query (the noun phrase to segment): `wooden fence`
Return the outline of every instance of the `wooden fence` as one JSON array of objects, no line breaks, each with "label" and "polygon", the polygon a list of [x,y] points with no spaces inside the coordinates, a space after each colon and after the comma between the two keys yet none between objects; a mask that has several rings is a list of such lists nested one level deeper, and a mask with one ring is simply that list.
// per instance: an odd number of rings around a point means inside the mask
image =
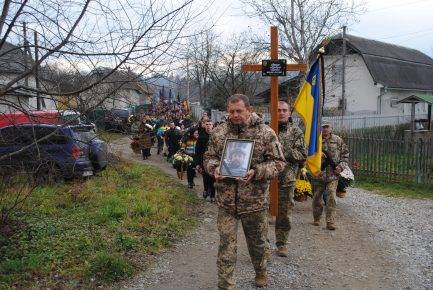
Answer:
[{"label": "wooden fence", "polygon": [[393,139],[372,137],[354,136],[346,136],[345,139],[350,151],[350,163],[355,175],[360,178],[378,181],[395,182],[403,182],[423,184],[433,184],[433,140],[430,139],[426,141],[421,139],[415,140]]}]

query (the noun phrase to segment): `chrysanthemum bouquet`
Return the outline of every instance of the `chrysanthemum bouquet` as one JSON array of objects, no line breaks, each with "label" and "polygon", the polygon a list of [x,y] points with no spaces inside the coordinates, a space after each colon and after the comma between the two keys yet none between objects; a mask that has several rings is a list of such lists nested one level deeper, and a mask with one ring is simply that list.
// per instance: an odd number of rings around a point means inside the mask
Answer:
[{"label": "chrysanthemum bouquet", "polygon": [[310,182],[307,177],[307,171],[305,168],[301,168],[301,173],[295,182],[294,199],[297,201],[304,201],[306,200],[308,196],[312,197],[312,186]]},{"label": "chrysanthemum bouquet", "polygon": [[185,153],[184,151],[179,151],[173,156],[173,160],[172,162],[173,166],[176,170],[179,178],[182,179],[183,179],[183,172],[187,170],[188,167],[192,165],[193,161],[193,158]]}]

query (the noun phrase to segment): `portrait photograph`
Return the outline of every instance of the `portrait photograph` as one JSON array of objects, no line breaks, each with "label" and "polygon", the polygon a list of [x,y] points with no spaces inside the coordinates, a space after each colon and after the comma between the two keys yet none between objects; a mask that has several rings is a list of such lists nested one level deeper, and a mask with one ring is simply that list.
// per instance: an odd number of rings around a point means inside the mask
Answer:
[{"label": "portrait photograph", "polygon": [[220,166],[220,174],[225,177],[240,178],[244,177],[250,168],[250,164],[254,147],[254,141],[250,140],[236,139],[227,139],[224,148]]}]

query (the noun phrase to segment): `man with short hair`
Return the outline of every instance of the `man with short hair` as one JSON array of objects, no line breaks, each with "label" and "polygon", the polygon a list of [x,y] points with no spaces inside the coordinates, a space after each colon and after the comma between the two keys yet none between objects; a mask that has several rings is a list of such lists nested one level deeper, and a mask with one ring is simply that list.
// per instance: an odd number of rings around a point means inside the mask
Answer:
[{"label": "man with short hair", "polygon": [[289,120],[291,115],[290,107],[288,103],[283,101],[279,101],[278,107],[279,132],[278,137],[283,149],[284,156],[286,160],[286,165],[279,177],[278,213],[277,213],[275,228],[277,252],[279,256],[288,257],[288,247],[287,245],[289,232],[291,228],[292,211],[294,206],[294,194],[295,182],[299,169],[299,167],[303,165],[307,157],[307,153],[304,139],[304,135],[300,128],[294,124]]},{"label": "man with short hair", "polygon": [[338,183],[339,176],[343,169],[343,166],[348,164],[349,152],[347,147],[342,138],[332,133],[332,127],[330,123],[323,123],[322,128],[322,166],[320,174],[312,179],[313,191],[313,200],[312,204],[313,210],[313,225],[318,226],[320,225],[320,221],[323,210],[323,195],[325,195],[326,205],[326,224],[328,230],[335,230],[336,191]]},{"label": "man with short hair", "polygon": [[[214,129],[211,135],[208,149],[205,155],[204,162],[207,172],[215,177],[215,186],[217,193],[218,217],[217,221],[220,239],[217,262],[218,274],[218,289],[234,289],[235,283],[233,276],[236,262],[237,242],[237,231],[239,220],[242,224],[251,259],[256,273],[255,282],[258,287],[263,287],[267,285],[266,256],[268,223],[267,219],[269,203],[269,181],[280,173],[283,169],[285,164],[281,146],[274,131],[264,124],[262,120],[256,114],[252,113],[248,97],[240,94],[235,94],[228,99],[228,120]],[[220,165],[225,144],[227,138],[234,139],[246,139],[255,141],[250,168],[244,177],[236,178],[221,177]]]}]

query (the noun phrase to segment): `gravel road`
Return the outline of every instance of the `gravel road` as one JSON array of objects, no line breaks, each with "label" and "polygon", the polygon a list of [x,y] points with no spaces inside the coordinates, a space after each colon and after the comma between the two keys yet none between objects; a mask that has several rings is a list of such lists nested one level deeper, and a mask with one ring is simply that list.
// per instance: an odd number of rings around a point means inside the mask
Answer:
[{"label": "gravel road", "polygon": [[[296,204],[293,216],[293,228],[290,234],[289,246],[290,250],[289,257],[283,258],[273,255],[268,267],[269,283],[267,289],[433,289],[433,201],[385,197],[360,189],[352,188],[346,198],[338,200],[337,223],[338,229],[333,232],[326,230],[324,223],[319,227],[312,226],[311,200]],[[128,289],[216,289],[216,256],[219,236],[216,227],[216,205],[204,201],[200,206],[200,224],[189,236],[175,244],[172,249],[159,255],[148,270],[117,286]],[[236,270],[237,289],[254,289],[254,273],[247,250],[244,236],[240,226],[238,237],[238,260]],[[141,161],[158,167],[167,173],[176,176],[173,168],[158,156],[153,155],[148,161]],[[132,154],[126,144],[127,140],[119,139],[115,149],[127,158],[139,160],[139,157]],[[195,194],[201,193],[201,178],[196,178]],[[275,240],[272,225],[269,234],[272,244]]]}]

